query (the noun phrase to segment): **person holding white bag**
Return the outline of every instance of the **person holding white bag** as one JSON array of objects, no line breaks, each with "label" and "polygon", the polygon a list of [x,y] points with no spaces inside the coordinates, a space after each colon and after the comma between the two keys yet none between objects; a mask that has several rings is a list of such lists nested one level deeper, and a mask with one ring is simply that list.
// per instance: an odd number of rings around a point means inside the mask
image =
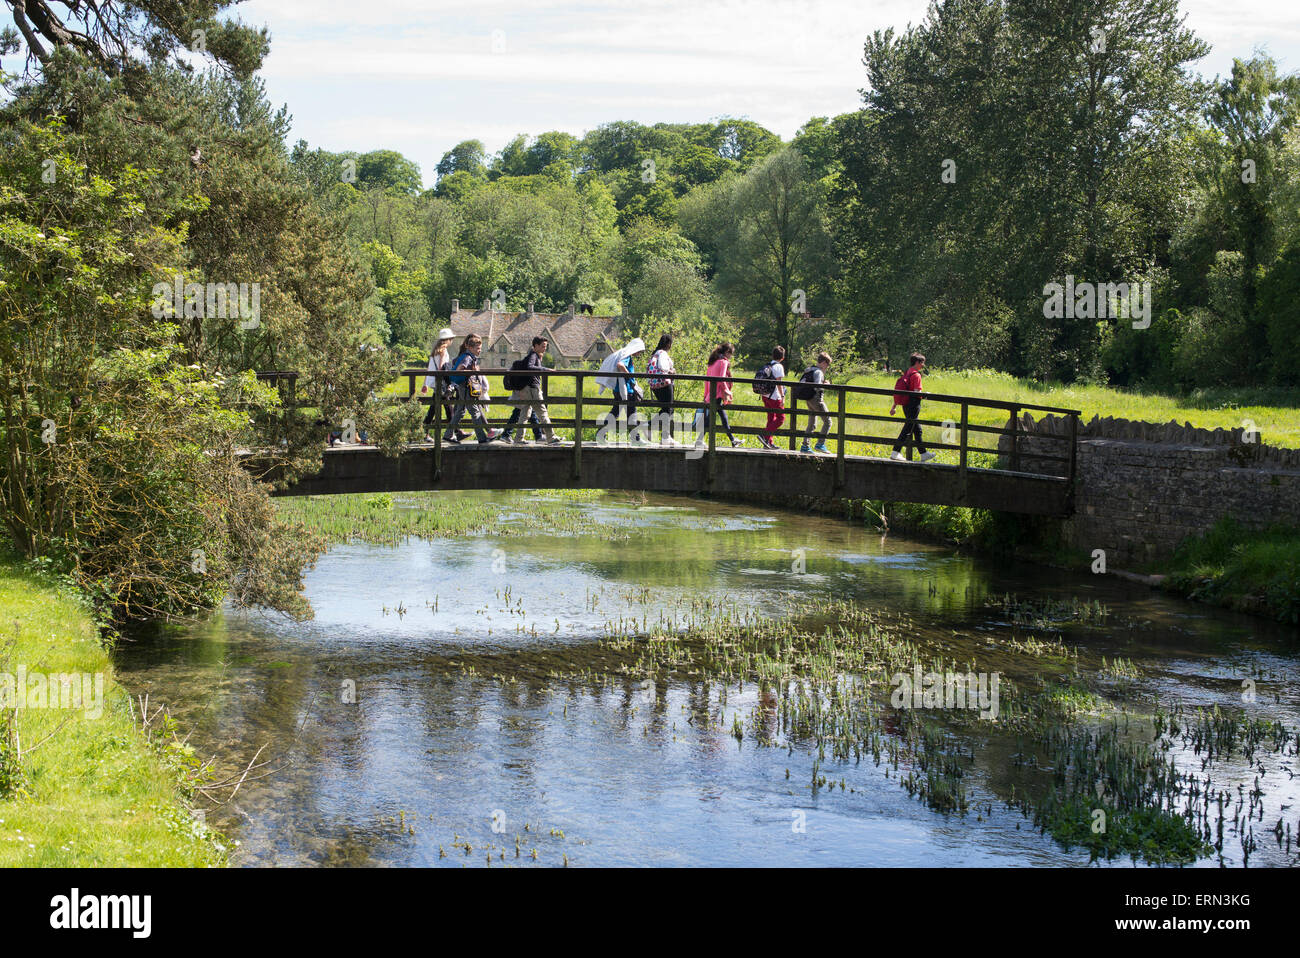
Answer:
[{"label": "person holding white bag", "polygon": [[606,357],[595,380],[598,387],[598,394],[608,389],[614,393],[615,401],[607,415],[606,421],[598,433],[597,441],[601,442],[616,426],[621,412],[625,413],[629,430],[633,435],[633,443],[640,444],[643,440],[640,421],[636,411],[637,402],[643,397],[633,375],[635,371],[634,357],[645,350],[644,342],[639,338],[634,338],[625,346]]}]

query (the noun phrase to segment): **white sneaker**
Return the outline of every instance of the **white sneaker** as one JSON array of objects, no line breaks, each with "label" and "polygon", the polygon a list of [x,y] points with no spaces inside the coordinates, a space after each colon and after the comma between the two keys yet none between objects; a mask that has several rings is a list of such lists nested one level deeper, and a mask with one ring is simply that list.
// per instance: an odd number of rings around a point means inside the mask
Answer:
[{"label": "white sneaker", "polygon": [[896,461],[906,461],[905,455],[901,452],[894,452],[890,457],[891,460]]},{"label": "white sneaker", "polygon": [[930,452],[921,453],[920,458],[920,462],[928,462],[936,458],[936,453]]},{"label": "white sneaker", "polygon": [[670,436],[666,436],[661,439],[661,444],[665,446],[680,446],[681,444]]}]

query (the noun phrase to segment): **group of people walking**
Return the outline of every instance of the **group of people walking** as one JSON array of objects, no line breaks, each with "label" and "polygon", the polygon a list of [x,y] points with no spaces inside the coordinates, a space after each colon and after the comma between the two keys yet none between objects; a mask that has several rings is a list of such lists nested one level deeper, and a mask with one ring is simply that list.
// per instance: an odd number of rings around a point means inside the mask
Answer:
[{"label": "group of people walking", "polygon": [[[454,360],[449,353],[454,331],[442,328],[430,356],[422,393],[435,392],[424,421],[426,430],[433,425],[440,404],[446,425],[442,440],[455,445],[470,438],[460,425],[467,420],[479,444],[501,441],[525,444],[530,429],[535,440],[558,445],[547,409],[543,375],[551,370],[542,364],[550,342],[543,336],[534,337],[528,354],[513,363],[504,380],[514,410],[503,431],[492,430],[485,415],[490,399],[487,379],[479,371],[483,342],[477,334],[466,335]],[[610,391],[613,399],[603,427],[614,432],[623,421],[633,444],[650,442],[650,425],[642,411],[647,406],[658,407],[653,417],[662,445],[680,445],[681,424],[675,424],[676,397],[672,334],[663,334],[641,372],[637,366],[646,347],[642,339],[635,338],[605,358],[595,378],[599,393]],[[824,397],[833,358],[825,351],[788,388],[785,348],[776,345],[768,362],[755,374],[753,387],[767,412],[766,426],[757,438],[763,448],[776,449],[775,436],[785,422],[786,389],[791,387],[793,400],[806,404],[808,417],[800,452],[829,454],[826,441],[830,426],[830,412]],[[733,448],[744,444],[734,433],[727,411],[734,398],[731,372],[735,346],[723,340],[708,355],[703,409],[697,408],[691,431],[696,444],[702,444],[713,426],[714,411]],[[914,352],[907,371],[898,379],[891,415],[901,406],[906,417],[891,458],[903,460],[903,443],[915,442],[923,462],[935,458],[923,445],[918,421],[925,356]],[[654,399],[648,401],[638,377],[642,375]],[[448,372],[441,382],[432,372]]]}]

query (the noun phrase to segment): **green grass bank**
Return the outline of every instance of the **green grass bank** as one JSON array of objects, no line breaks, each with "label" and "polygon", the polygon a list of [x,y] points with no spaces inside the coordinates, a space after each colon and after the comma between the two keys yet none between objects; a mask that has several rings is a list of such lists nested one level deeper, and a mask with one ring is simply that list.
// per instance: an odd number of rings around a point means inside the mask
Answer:
[{"label": "green grass bank", "polygon": [[[226,857],[222,840],[189,813],[179,768],[171,764],[174,750],[154,747],[133,717],[128,693],[114,680],[111,662],[92,616],[72,590],[6,556],[0,556],[0,706],[0,764],[0,866],[58,867],[115,866],[180,867],[223,865]],[[53,675],[78,675],[83,694],[78,702]],[[102,680],[102,697],[91,690]],[[78,708],[49,707],[77,702]]]}]

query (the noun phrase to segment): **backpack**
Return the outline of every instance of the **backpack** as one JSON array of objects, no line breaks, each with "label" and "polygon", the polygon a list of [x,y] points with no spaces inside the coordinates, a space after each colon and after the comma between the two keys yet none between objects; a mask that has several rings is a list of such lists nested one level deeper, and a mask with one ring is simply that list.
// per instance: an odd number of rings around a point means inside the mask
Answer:
[{"label": "backpack", "polygon": [[669,384],[669,380],[663,378],[659,375],[662,371],[658,361],[658,357],[661,351],[657,350],[651,357],[647,367],[647,383],[651,389],[660,389],[664,388]]},{"label": "backpack", "polygon": [[468,392],[470,397],[477,400],[485,399],[489,397],[489,387],[486,378],[480,375],[468,376]]},{"label": "backpack", "polygon": [[896,406],[901,406],[906,404],[910,400],[918,398],[918,397],[906,394],[912,391],[908,380],[910,370],[903,373],[897,380],[895,384],[894,402]]},{"label": "backpack", "polygon": [[[467,352],[461,352],[452,364],[452,369],[457,370],[463,368],[472,368],[475,363],[473,355]],[[462,386],[466,384],[469,377],[467,374],[454,374],[447,377],[452,384]],[[461,362],[468,358],[468,363]]]},{"label": "backpack", "polygon": [[811,377],[814,371],[820,368],[814,365],[807,368],[801,376],[798,384],[793,387],[793,395],[795,399],[807,401],[811,400],[815,397],[817,390],[815,385]]},{"label": "backpack", "polygon": [[770,398],[774,393],[776,384],[772,362],[768,362],[756,373],[753,388],[754,393],[760,396]]},{"label": "backpack", "polygon": [[[503,377],[503,387],[508,390],[514,391],[526,388],[529,382],[529,376],[516,376],[508,374]],[[514,361],[510,367],[512,371],[526,370],[528,368],[527,361],[527,357]]]}]

